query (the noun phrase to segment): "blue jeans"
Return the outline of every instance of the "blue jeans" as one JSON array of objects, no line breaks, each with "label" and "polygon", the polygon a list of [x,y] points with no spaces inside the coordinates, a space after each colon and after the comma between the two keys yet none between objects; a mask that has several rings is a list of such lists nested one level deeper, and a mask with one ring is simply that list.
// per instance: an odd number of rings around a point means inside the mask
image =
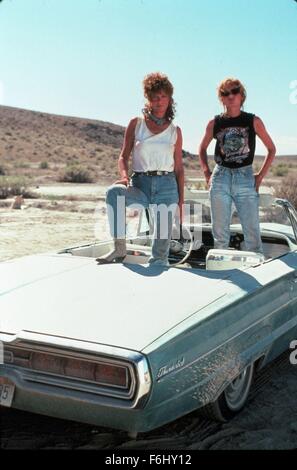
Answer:
[{"label": "blue jeans", "polygon": [[[125,207],[138,207],[142,209],[149,209],[151,215],[154,221],[154,227],[152,249],[152,256],[149,260],[150,264],[168,265],[168,258],[173,222],[179,199],[178,189],[175,172],[166,175],[156,176],[138,175],[134,175],[131,182],[132,186],[127,187],[123,185],[115,184],[109,187],[106,194],[107,211],[112,238],[125,238],[126,232]],[[163,215],[165,210],[166,223],[164,221]]]},{"label": "blue jeans", "polygon": [[260,232],[259,219],[259,196],[255,188],[255,180],[252,166],[250,165],[245,167],[234,169],[216,165],[212,175],[210,191],[211,206],[212,228],[214,240],[214,247],[225,249],[229,248],[231,210],[232,202],[234,202],[242,226],[244,237],[245,249],[249,251],[259,252],[263,252]]}]

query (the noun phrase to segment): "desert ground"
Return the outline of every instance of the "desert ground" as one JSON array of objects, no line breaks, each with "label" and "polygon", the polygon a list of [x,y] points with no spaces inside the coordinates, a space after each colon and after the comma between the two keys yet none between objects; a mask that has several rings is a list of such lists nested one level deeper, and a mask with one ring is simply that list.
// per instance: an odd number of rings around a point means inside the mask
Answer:
[{"label": "desert ground", "polygon": [[97,185],[73,185],[67,184],[61,185],[45,186],[43,190],[35,187],[34,191],[37,198],[24,200],[20,210],[12,210],[13,197],[0,202],[0,229],[1,233],[0,244],[0,260],[4,260],[33,253],[58,250],[81,243],[85,243],[107,238],[109,236],[105,213],[104,188]]},{"label": "desert ground", "polygon": [[[0,136],[0,261],[35,253],[60,250],[66,247],[106,239],[108,235],[104,197],[106,186],[117,176],[116,162],[123,137],[124,128],[103,121],[57,116],[0,106],[1,123]],[[297,449],[297,367],[290,364],[288,351],[256,377],[246,408],[229,423],[219,424],[208,421],[195,412],[152,432],[138,435],[137,439],[132,439],[124,432],[55,419],[14,410],[1,408],[0,449],[181,449]],[[282,185],[293,199],[296,195],[296,184],[284,180],[288,176],[297,178],[297,157],[283,156],[276,161],[267,181],[268,186]],[[184,160],[187,177],[201,177],[197,156],[184,151]],[[11,208],[17,194],[23,194],[23,199],[20,210]],[[255,172],[260,167],[264,157],[258,157],[255,161]],[[12,183],[15,184],[15,192],[11,191]]]}]

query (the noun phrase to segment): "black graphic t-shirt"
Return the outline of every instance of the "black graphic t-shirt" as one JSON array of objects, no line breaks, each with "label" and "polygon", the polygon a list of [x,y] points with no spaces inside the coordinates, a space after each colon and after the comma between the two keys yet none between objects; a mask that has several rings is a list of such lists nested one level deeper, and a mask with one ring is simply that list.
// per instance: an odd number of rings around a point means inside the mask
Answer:
[{"label": "black graphic t-shirt", "polygon": [[256,135],[254,128],[254,114],[243,112],[238,117],[227,117],[222,114],[215,117],[213,136],[217,140],[215,150],[215,160],[217,164],[231,168],[238,168],[253,164],[253,158],[254,160]]}]

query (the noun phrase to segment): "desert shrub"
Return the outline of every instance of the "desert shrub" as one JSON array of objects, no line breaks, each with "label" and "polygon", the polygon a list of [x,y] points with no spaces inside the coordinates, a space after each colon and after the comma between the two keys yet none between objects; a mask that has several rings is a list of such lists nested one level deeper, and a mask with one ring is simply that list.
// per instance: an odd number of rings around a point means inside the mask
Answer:
[{"label": "desert shrub", "polygon": [[9,176],[0,176],[0,199],[5,199],[10,196],[22,195],[25,197],[30,195],[29,191],[28,190],[28,181],[27,179],[23,177]]},{"label": "desert shrub", "polygon": [[63,182],[82,183],[92,183],[93,179],[89,171],[80,166],[70,166],[65,168],[65,170],[63,174],[59,176],[59,181]]},{"label": "desert shrub", "polygon": [[275,166],[272,166],[271,170],[274,176],[276,176],[283,177],[288,175],[289,169],[288,165],[281,163]]},{"label": "desert shrub", "polygon": [[103,161],[101,164],[101,169],[102,171],[106,171],[111,169],[110,164],[109,162]]},{"label": "desert shrub", "polygon": [[275,188],[275,195],[276,197],[288,199],[295,208],[296,210],[297,208],[297,177],[295,176],[290,176],[284,179],[283,179],[281,183]]},{"label": "desert shrub", "polygon": [[42,169],[48,169],[49,167],[49,165],[47,161],[42,161],[41,163],[40,161],[39,168]]},{"label": "desert shrub", "polygon": [[0,166],[0,175],[5,175],[6,173],[4,168],[1,164]]},{"label": "desert shrub", "polygon": [[30,164],[26,162],[22,161],[16,161],[15,164],[15,168],[24,169],[29,168],[30,166]]}]

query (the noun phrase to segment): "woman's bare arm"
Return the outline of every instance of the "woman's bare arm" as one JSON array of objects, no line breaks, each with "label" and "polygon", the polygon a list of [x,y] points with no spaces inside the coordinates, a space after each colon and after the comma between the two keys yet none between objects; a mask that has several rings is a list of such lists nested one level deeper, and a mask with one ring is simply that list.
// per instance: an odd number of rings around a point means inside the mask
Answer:
[{"label": "woman's bare arm", "polygon": [[205,134],[200,144],[198,153],[200,161],[200,165],[204,174],[207,183],[209,186],[211,176],[211,172],[208,163],[207,153],[207,149],[210,143],[213,138],[214,120],[214,119],[210,121],[209,122],[206,128]]},{"label": "woman's bare arm", "polygon": [[119,158],[118,163],[118,167],[120,174],[120,179],[115,182],[117,184],[125,184],[127,187],[129,183],[128,165],[129,159],[133,148],[135,136],[135,130],[137,122],[137,118],[133,118],[129,123],[125,131],[124,140],[121,152]]},{"label": "woman's bare arm", "polygon": [[254,128],[256,133],[265,146],[268,152],[266,157],[261,168],[255,175],[256,190],[258,190],[264,177],[267,173],[271,165],[276,153],[276,148],[271,138],[266,129],[264,124],[260,118],[255,116],[254,121]]}]

